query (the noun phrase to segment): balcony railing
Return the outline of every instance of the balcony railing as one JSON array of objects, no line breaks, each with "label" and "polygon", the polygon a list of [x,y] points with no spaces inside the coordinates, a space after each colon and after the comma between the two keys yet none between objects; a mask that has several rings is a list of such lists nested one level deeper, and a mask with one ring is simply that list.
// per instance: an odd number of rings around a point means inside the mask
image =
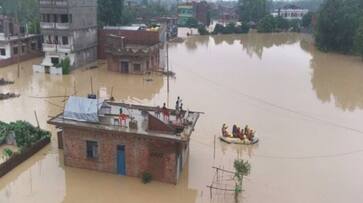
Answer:
[{"label": "balcony railing", "polygon": [[64,30],[69,29],[70,25],[69,23],[56,23],[56,28],[62,30]]},{"label": "balcony railing", "polygon": [[57,7],[61,8],[68,7],[68,1],[66,0],[40,0],[40,6],[43,7]]},{"label": "balcony railing", "polygon": [[55,44],[51,44],[43,43],[43,51],[46,52],[55,52],[57,48],[57,45]]},{"label": "balcony railing", "polygon": [[41,22],[40,25],[41,28],[44,29],[51,29],[55,28],[55,23],[49,22]]},{"label": "balcony railing", "polygon": [[70,53],[72,50],[72,46],[70,45],[57,45],[57,51],[59,52],[66,53]]}]

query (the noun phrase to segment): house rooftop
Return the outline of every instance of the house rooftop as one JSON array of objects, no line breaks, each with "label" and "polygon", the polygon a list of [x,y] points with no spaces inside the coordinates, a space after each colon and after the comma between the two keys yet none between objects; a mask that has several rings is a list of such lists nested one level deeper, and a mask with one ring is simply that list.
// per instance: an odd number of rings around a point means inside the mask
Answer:
[{"label": "house rooftop", "polygon": [[[159,108],[155,107],[137,105],[115,102],[105,101],[101,104],[96,102],[95,105],[100,106],[96,113],[94,111],[85,113],[83,118],[93,118],[88,121],[85,119],[78,119],[78,117],[72,119],[66,111],[49,120],[48,123],[61,128],[66,127],[71,127],[97,130],[113,132],[117,132],[149,137],[169,140],[179,142],[188,142],[201,113],[189,111],[185,111],[182,119],[176,119],[175,110],[169,109],[170,115],[170,120],[164,120],[162,113],[158,117]],[[129,117],[126,127],[120,125],[119,120],[119,114],[121,108],[122,112]],[[138,124],[136,128],[128,123],[131,120]],[[99,118],[95,120],[91,113],[95,114]],[[82,109],[93,109],[88,107]]]}]

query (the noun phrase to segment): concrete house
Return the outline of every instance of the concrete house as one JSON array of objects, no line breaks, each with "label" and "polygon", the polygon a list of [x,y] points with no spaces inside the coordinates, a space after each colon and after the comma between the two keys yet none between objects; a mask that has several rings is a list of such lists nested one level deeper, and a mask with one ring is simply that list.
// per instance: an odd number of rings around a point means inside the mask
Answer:
[{"label": "concrete house", "polygon": [[97,58],[97,0],[39,0],[41,20],[40,26],[43,37],[43,50],[45,53],[45,57],[41,65],[34,68],[47,69],[55,66],[66,56],[70,58],[72,68],[76,68],[82,66],[95,62]]},{"label": "concrete house", "polygon": [[280,16],[284,18],[284,19],[291,20],[302,20],[303,16],[309,12],[309,10],[308,9],[304,9],[294,5],[287,5],[282,8],[278,9],[277,9],[271,14],[276,17],[276,16]]},{"label": "concrete house", "polygon": [[[62,129],[59,139],[64,150],[64,162],[66,166],[76,167],[95,170],[128,176],[139,177],[146,172],[152,174],[153,179],[158,181],[175,184],[177,183],[185,165],[189,152],[189,144],[190,138],[199,117],[199,112],[184,111],[180,120],[176,118],[174,110],[169,110],[170,114],[170,119],[164,119],[159,113],[158,108],[152,107],[111,102],[105,102],[100,100],[77,97],[70,97],[66,105],[64,113],[57,116],[48,121],[49,124],[53,124]],[[124,114],[127,120],[120,120],[120,108]]]},{"label": "concrete house", "polygon": [[162,23],[160,27],[150,28],[139,25],[114,27],[110,26],[105,27],[101,30],[99,30],[99,59],[107,59],[108,70],[116,72],[124,73],[143,74],[147,72],[160,70],[164,68],[163,57],[159,57],[166,51],[162,49],[164,44],[167,39],[166,26]]},{"label": "concrete house", "polygon": [[181,26],[186,26],[189,20],[191,19],[195,19],[201,24],[208,26],[210,25],[209,6],[209,5],[206,1],[196,2],[192,1],[194,2],[187,2],[178,4],[177,8],[178,10],[178,25]]},{"label": "concrete house", "polygon": [[21,61],[29,59],[33,57],[40,56],[41,52],[40,51],[41,47],[40,40],[41,36],[33,34],[28,34],[24,27],[22,27],[18,24],[14,18],[8,16],[0,15],[0,67],[9,65],[17,62],[18,60]]}]

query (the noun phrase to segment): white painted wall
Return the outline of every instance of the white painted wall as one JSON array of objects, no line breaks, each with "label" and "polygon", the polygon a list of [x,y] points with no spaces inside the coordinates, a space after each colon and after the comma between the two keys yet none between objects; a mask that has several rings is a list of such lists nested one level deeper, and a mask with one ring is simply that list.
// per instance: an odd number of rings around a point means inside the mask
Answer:
[{"label": "white painted wall", "polygon": [[11,57],[11,51],[10,44],[6,44],[5,46],[0,45],[1,50],[2,49],[5,48],[6,52],[6,55],[4,56],[0,55],[0,59],[7,59]]}]

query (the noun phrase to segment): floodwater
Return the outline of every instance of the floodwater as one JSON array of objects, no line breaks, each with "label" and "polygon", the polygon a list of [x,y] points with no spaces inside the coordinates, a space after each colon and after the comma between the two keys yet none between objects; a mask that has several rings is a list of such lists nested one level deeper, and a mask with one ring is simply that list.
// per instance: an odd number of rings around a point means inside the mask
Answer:
[{"label": "floodwater", "polygon": [[[181,96],[187,108],[204,112],[192,137],[189,161],[179,184],[175,186],[156,182],[144,186],[139,179],[63,166],[62,151],[57,149],[56,137],[51,138],[53,143],[0,179],[0,202],[32,202],[36,203],[61,202],[130,202],[134,203],[149,202],[235,202],[233,193],[214,190],[211,194],[207,186],[213,182],[215,175],[214,166],[232,170],[234,159],[241,158],[249,161],[252,167],[250,175],[244,180],[242,193],[238,201],[251,203],[270,202],[288,203],[293,202],[362,202],[363,174],[363,63],[360,58],[319,52],[312,45],[310,36],[301,34],[260,34],[253,33],[245,35],[213,36],[192,36],[183,43],[170,45],[170,67],[176,74],[176,78],[170,79],[168,92],[168,80],[158,75],[146,76],[123,75],[107,72],[105,64],[100,61],[99,68],[90,70],[78,70],[67,76],[52,76],[32,73],[31,65],[38,63],[40,58],[22,63],[18,80],[16,65],[0,69],[0,77],[17,81],[14,85],[0,87],[0,92],[20,92],[21,97],[0,102],[0,120],[9,122],[20,119],[35,123],[34,110],[38,115],[41,127],[54,131],[53,127],[46,124],[46,120],[60,112],[64,105],[64,98],[35,98],[42,97],[73,95],[84,95],[105,86],[116,99],[139,104],[160,105],[166,100],[173,107],[177,96]],[[253,147],[228,145],[217,140],[214,149],[214,137],[219,135],[222,123],[243,125],[248,124],[256,130],[261,143]],[[220,174],[213,186],[226,189],[233,188],[229,174]],[[89,85],[92,76],[93,88]]]}]

